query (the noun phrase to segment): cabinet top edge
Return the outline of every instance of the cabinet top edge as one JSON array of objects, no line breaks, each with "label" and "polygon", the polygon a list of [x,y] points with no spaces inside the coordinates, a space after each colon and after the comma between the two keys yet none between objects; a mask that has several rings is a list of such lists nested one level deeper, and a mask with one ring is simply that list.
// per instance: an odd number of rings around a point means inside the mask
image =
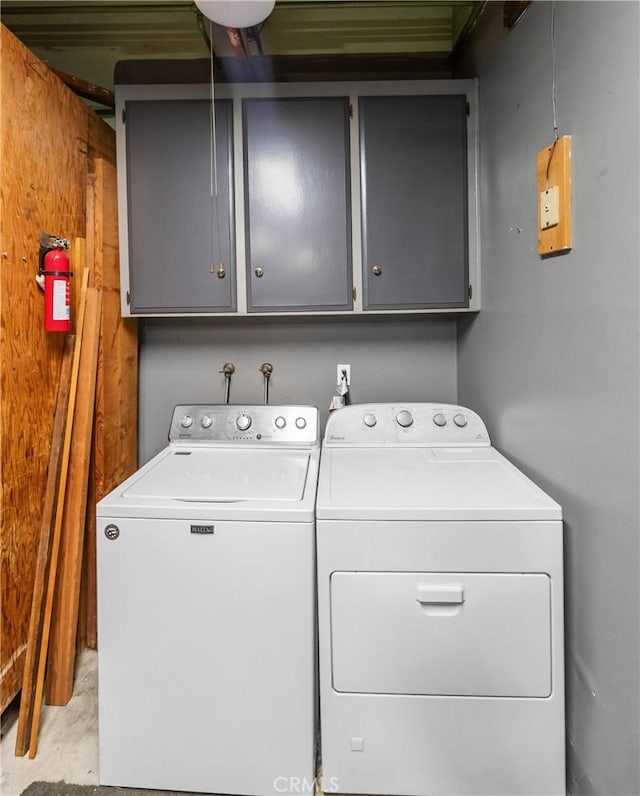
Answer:
[{"label": "cabinet top edge", "polygon": [[[380,82],[403,82],[426,83],[472,81],[476,78],[451,78],[449,70],[433,69],[433,64],[428,57],[421,68],[415,68],[421,64],[404,64],[404,68],[398,69],[396,59],[376,58],[377,70],[369,74],[362,67],[344,72],[345,66],[344,56],[338,56],[343,59],[340,70],[348,77],[342,77],[337,72],[335,78],[325,70],[325,74],[293,74],[291,79],[280,71],[273,69],[275,56],[257,56],[252,58],[252,62],[264,62],[273,68],[257,71],[262,77],[244,82],[242,74],[226,74],[224,69],[214,78],[217,86],[249,85],[254,86],[270,82],[285,85],[329,82],[334,83],[354,82],[373,84]],[[211,66],[209,58],[179,59],[126,59],[116,62],[114,72],[114,85],[203,84],[209,84],[211,77]]]},{"label": "cabinet top edge", "polygon": [[[216,98],[224,99],[332,96],[437,95],[464,95],[475,106],[477,87],[476,79],[443,80],[353,82],[267,83],[243,83],[216,85],[215,92]],[[115,84],[114,89],[117,101],[122,101],[130,99],[189,99],[210,98],[210,85],[202,83],[140,83],[136,84]]]}]

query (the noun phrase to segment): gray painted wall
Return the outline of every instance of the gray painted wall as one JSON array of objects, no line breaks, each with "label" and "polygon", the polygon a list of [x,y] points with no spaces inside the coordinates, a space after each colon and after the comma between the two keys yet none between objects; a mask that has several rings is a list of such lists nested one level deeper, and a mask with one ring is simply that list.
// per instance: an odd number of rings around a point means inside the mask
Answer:
[{"label": "gray painted wall", "polygon": [[323,425],[326,421],[330,399],[336,392],[336,364],[351,363],[353,402],[382,401],[455,401],[457,392],[456,373],[456,321],[446,317],[378,317],[374,319],[329,317],[309,319],[155,319],[141,322],[139,401],[139,456],[141,464],[165,446],[171,413],[175,404],[193,402],[212,403],[224,401],[224,378],[219,372],[225,362],[230,361],[237,365],[231,386],[230,403],[263,403],[263,378],[257,368],[268,360],[274,367],[270,388],[270,403],[295,403],[316,405],[321,409]]},{"label": "gray painted wall", "polygon": [[459,401],[476,409],[486,419],[495,444],[563,505],[565,517],[569,790],[575,794],[639,794],[639,517],[638,502],[639,416],[639,120],[639,4],[635,2],[556,2],[557,104],[560,133],[573,135],[573,251],[544,261],[536,254],[536,152],[552,141],[551,3],[535,2],[480,75],[481,149],[481,235],[483,266],[483,309],[477,317],[459,322]]}]

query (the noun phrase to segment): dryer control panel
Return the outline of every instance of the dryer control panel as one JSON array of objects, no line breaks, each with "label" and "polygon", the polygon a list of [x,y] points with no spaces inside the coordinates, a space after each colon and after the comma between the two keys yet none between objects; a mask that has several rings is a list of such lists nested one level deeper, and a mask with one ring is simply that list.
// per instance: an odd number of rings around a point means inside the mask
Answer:
[{"label": "dryer control panel", "polygon": [[248,443],[294,446],[299,444],[306,447],[319,444],[319,414],[317,408],[311,406],[273,405],[223,405],[177,405],[174,410],[169,433],[169,441],[181,441],[246,445]]},{"label": "dryer control panel", "polygon": [[429,403],[409,403],[405,404],[370,404],[352,405],[336,411],[331,415],[327,423],[324,441],[326,447],[374,445],[412,445],[425,447],[438,446],[490,446],[490,439],[485,425],[479,416],[470,409],[458,405]]}]

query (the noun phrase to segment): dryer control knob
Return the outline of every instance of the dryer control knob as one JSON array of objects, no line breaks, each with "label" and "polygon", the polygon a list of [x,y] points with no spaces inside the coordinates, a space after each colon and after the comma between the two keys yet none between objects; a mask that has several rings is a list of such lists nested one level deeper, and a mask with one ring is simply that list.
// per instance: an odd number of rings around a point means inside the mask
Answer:
[{"label": "dryer control knob", "polygon": [[468,421],[467,420],[466,416],[460,413],[458,413],[453,418],[454,422],[458,427],[462,428],[466,426]]},{"label": "dryer control knob", "polygon": [[213,423],[213,419],[208,415],[204,415],[201,419],[200,423],[202,428],[207,429],[211,427]]},{"label": "dryer control knob", "polygon": [[446,425],[447,421],[445,415],[441,413],[437,413],[439,414],[434,415],[433,420],[434,424],[440,427],[442,427]]},{"label": "dryer control knob", "polygon": [[396,419],[397,423],[402,427],[406,428],[410,427],[413,423],[413,416],[408,410],[402,410],[397,414]]},{"label": "dryer control knob", "polygon": [[366,413],[363,419],[364,424],[368,427],[374,427],[377,423],[377,419],[375,415],[371,413]]},{"label": "dryer control knob", "polygon": [[252,424],[252,420],[250,416],[243,413],[236,418],[236,427],[241,431],[245,431],[249,429]]},{"label": "dryer control knob", "polygon": [[295,419],[295,424],[298,429],[303,429],[306,427],[307,423],[305,418],[303,417],[299,417]]},{"label": "dryer control knob", "polygon": [[192,426],[193,422],[193,418],[191,415],[187,414],[182,417],[181,422],[181,426],[184,428],[189,428]]},{"label": "dryer control knob", "polygon": [[275,420],[275,424],[276,428],[281,429],[285,428],[286,424],[286,419],[282,416],[278,416]]}]

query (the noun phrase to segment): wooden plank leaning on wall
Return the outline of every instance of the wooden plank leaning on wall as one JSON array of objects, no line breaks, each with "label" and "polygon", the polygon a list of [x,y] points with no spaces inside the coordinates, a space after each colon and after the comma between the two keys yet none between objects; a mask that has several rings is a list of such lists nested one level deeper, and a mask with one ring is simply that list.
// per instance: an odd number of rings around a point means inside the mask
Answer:
[{"label": "wooden plank leaning on wall", "polygon": [[[0,245],[0,470],[2,489],[0,495],[0,579],[1,583],[0,664],[0,711],[4,709],[21,688],[40,527],[65,335],[45,334],[43,327],[43,299],[34,279],[38,266],[39,233],[48,232],[70,240],[87,237],[86,192],[88,177],[115,163],[115,134],[34,55],[0,23],[2,115],[0,150],[2,193],[0,211],[3,223]],[[114,388],[110,384],[109,411],[100,414],[105,434],[116,440],[116,480],[124,470],[135,470],[135,415],[137,364],[136,323],[128,324],[125,332],[117,315],[101,330],[106,368],[126,351],[133,351],[122,365],[123,377]],[[115,414],[116,425],[111,427],[112,407],[122,404],[120,415],[128,415],[128,436],[117,450],[120,418]],[[117,262],[117,244],[112,232],[104,247]],[[109,445],[104,454],[105,484],[111,483]],[[114,189],[104,184],[104,197],[113,209],[116,201]],[[95,159],[104,160],[100,168]]]},{"label": "wooden plank leaning on wall", "polygon": [[66,335],[65,346],[59,385],[45,497],[41,524],[29,629],[23,675],[19,717],[16,738],[16,754],[22,756],[28,750],[32,724],[37,687],[37,674],[39,666],[46,610],[46,589],[50,567],[50,561],[53,549],[55,517],[62,465],[65,432],[68,420],[68,408],[72,383],[72,364],[74,360],[75,344],[75,335]]},{"label": "wooden plank leaning on wall", "polygon": [[[77,631],[86,518],[88,513],[93,511],[87,500],[93,434],[96,380],[101,314],[102,292],[94,286],[87,291],[84,331],[82,335],[80,358],[80,374],[73,422],[68,481],[65,496],[60,548],[51,622],[50,644],[48,649],[46,691],[47,703],[65,706],[72,696],[76,653],[76,635]],[[32,744],[35,753],[37,734]]]},{"label": "wooden plank leaning on wall", "polygon": [[[90,428],[93,415],[89,391],[94,389],[98,341],[100,302],[100,293],[94,288],[88,288],[89,268],[83,268],[82,295],[77,317],[73,364],[66,424],[49,565],[46,582],[46,598],[39,652],[36,656],[37,666],[33,704],[24,712],[27,716],[31,711],[31,725],[29,729],[29,757],[34,758],[36,753],[49,644],[53,628],[54,600],[58,583],[66,577],[66,572],[58,566],[68,557],[68,539],[71,528],[84,524],[80,517],[83,509],[77,505],[82,502],[77,490],[82,488],[83,449],[91,446],[86,441],[87,428]],[[23,718],[27,684],[30,674],[25,666],[19,718]],[[15,754],[23,754],[20,744],[20,722]],[[34,596],[40,588],[36,580]],[[86,417],[90,410],[91,420]]]},{"label": "wooden plank leaning on wall", "polygon": [[97,644],[95,504],[137,469],[137,393],[138,351],[137,320],[123,319],[120,310],[117,201],[117,176],[115,167],[104,159],[96,159],[94,172],[89,179],[87,199],[87,251],[94,264],[95,286],[102,290],[102,312],[98,361],[93,449],[93,466],[91,470],[89,490],[89,506],[86,525],[84,581],[79,640],[94,650]]},{"label": "wooden plank leaning on wall", "polygon": [[[137,381],[137,345],[136,322],[121,319],[118,262],[118,240],[115,167],[102,160],[96,160],[94,174],[89,177],[87,204],[88,239],[87,246],[88,260],[93,262],[93,284],[102,296],[93,439],[92,467],[89,473],[89,494],[86,503],[86,540],[76,538],[68,547],[84,552],[83,605],[79,638],[92,647],[96,647],[96,584],[95,503],[134,471],[136,459]],[[52,705],[66,705],[72,695],[75,657],[72,652],[75,647],[80,595],[80,562],[74,560],[74,556],[67,556],[67,565],[61,568],[57,591],[47,679],[46,702]]]}]

